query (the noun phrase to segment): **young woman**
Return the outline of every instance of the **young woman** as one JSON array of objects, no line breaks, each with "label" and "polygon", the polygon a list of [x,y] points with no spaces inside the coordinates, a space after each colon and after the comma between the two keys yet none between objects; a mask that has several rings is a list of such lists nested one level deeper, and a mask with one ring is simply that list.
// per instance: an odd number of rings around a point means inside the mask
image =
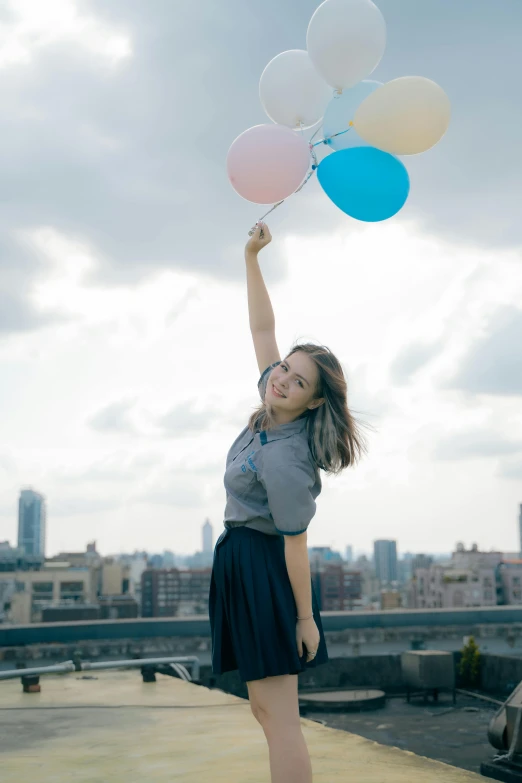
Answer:
[{"label": "young woman", "polygon": [[225,530],[216,543],[209,600],[213,672],[217,674],[238,669],[241,678],[247,685],[252,712],[262,727],[268,743],[272,783],[312,783],[311,763],[300,725],[297,673],[326,662],[328,658],[316,597],[312,586],[307,547],[307,528],[314,515],[321,486],[320,469],[332,475],[355,463],[367,448],[347,405],[347,386],[340,363],[327,348],[310,344],[296,345],[282,361],[276,344],[274,315],[258,262],[258,252],[272,240],[266,224],[258,224],[245,250],[250,328],[261,377],[258,386],[262,403],[233,444],[227,456],[224,484],[226,489]]}]

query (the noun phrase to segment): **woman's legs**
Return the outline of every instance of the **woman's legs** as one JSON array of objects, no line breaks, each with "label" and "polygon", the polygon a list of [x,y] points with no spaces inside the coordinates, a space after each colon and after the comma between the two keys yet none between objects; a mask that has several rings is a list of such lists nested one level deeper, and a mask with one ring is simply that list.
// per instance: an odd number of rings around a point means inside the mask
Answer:
[{"label": "woman's legs", "polygon": [[262,727],[268,743],[272,783],[312,783],[312,769],[307,748],[301,728],[298,703],[297,675],[283,675],[247,682],[249,696],[252,712]]}]

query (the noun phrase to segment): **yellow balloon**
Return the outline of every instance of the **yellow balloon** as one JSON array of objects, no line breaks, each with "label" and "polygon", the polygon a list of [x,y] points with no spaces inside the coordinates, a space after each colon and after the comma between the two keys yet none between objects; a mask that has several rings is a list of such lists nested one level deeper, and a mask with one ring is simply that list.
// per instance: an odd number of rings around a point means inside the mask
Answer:
[{"label": "yellow balloon", "polygon": [[449,98],[441,87],[433,81],[424,77],[410,76],[396,79],[386,83],[371,93],[359,106],[355,114],[353,123],[357,132],[367,143],[384,151],[399,155],[411,155],[423,152],[434,146],[446,132],[449,124],[451,108]]}]

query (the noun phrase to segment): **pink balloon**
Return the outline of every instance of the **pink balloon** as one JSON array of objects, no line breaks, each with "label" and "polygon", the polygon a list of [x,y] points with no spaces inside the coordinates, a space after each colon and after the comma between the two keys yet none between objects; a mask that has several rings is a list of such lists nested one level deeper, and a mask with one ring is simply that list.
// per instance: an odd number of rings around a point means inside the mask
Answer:
[{"label": "pink balloon", "polygon": [[286,126],[274,124],[266,124],[252,127],[237,137],[231,146],[227,158],[227,170],[229,179],[236,192],[247,200],[259,204],[272,204],[286,198],[295,192],[306,176],[310,162],[309,145],[305,138]]}]

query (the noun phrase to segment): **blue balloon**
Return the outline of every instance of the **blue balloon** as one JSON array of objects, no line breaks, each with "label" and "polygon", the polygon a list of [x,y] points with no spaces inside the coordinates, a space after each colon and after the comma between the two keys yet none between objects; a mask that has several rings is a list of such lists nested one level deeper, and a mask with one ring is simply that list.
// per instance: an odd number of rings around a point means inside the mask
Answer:
[{"label": "blue balloon", "polygon": [[360,104],[378,87],[382,86],[381,82],[370,80],[363,80],[351,88],[345,89],[340,95],[336,93],[329,103],[325,112],[323,120],[323,135],[332,149],[337,150],[360,146],[369,146],[357,133],[353,127],[341,135],[333,138],[334,134],[348,130],[350,121],[353,121],[355,113]]},{"label": "blue balloon", "polygon": [[410,185],[408,173],[403,163],[393,155],[372,147],[365,146],[337,151],[324,158],[319,165],[317,170],[318,180],[326,194],[343,212],[360,221],[371,222],[386,220],[398,212],[404,204],[408,196]]}]

